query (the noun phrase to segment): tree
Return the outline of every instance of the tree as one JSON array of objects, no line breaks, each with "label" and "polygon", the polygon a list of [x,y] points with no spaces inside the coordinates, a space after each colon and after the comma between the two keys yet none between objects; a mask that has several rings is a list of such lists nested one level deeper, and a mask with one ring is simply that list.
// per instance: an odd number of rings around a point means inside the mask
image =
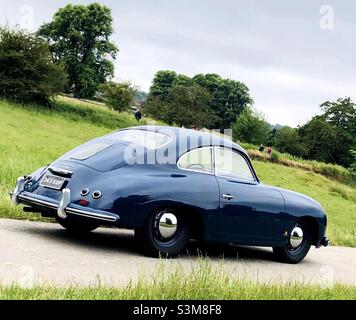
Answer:
[{"label": "tree", "polygon": [[303,157],[307,155],[307,150],[306,146],[302,142],[297,129],[288,126],[284,126],[277,130],[275,136],[275,142],[274,146],[281,152],[288,153],[295,156]]},{"label": "tree", "polygon": [[32,102],[41,103],[46,103],[52,97],[62,91],[66,81],[66,75],[63,66],[54,64],[51,59],[51,55],[46,42],[40,39],[36,35],[16,29],[0,28],[0,96],[26,103]]},{"label": "tree", "polygon": [[356,176],[356,150],[352,150],[350,151],[353,157],[353,160],[350,167],[350,169]]},{"label": "tree", "polygon": [[340,143],[337,129],[330,124],[323,116],[315,116],[312,120],[299,129],[303,142],[308,148],[307,154],[307,158],[312,159],[318,160],[323,162],[338,163],[339,157]]},{"label": "tree", "polygon": [[356,137],[356,104],[349,98],[339,98],[336,102],[332,102],[328,101],[321,104],[321,109],[323,110],[325,119],[329,122],[334,126],[342,130],[355,137]]},{"label": "tree", "polygon": [[266,144],[269,146],[275,146],[276,144],[276,138],[278,130],[276,127],[271,126],[271,129],[269,131]]},{"label": "tree", "polygon": [[226,129],[231,127],[231,125],[247,106],[249,106],[253,101],[249,95],[249,90],[246,85],[238,81],[223,78],[216,74],[197,75],[192,78],[185,75],[179,75],[173,71],[158,71],[155,76],[150,90],[148,100],[155,98],[164,101],[168,99],[171,90],[176,86],[185,86],[189,87],[196,85],[208,91],[211,95],[211,99],[207,105],[207,109],[211,113],[211,117],[215,119],[210,125],[209,128],[215,128]]},{"label": "tree", "polygon": [[196,85],[187,86],[177,85],[172,88],[165,100],[160,99],[156,97],[147,101],[144,106],[144,112],[148,115],[165,122],[169,124],[175,124],[179,126],[192,127],[200,128],[209,126],[215,119],[208,107],[211,97],[208,91]]},{"label": "tree", "polygon": [[99,93],[105,102],[108,107],[114,110],[121,112],[128,110],[133,100],[136,90],[129,82],[117,83],[111,82],[99,85]]},{"label": "tree", "polygon": [[175,77],[173,82],[173,86],[177,85],[186,86],[191,86],[193,83],[192,79],[189,77],[185,75],[180,74]]},{"label": "tree", "polygon": [[327,101],[320,106],[324,113],[323,116],[329,124],[333,126],[337,130],[338,140],[338,148],[336,156],[336,162],[342,165],[347,166],[352,164],[354,160],[350,150],[356,150],[356,104],[349,98],[340,98],[335,102]]},{"label": "tree", "polygon": [[234,123],[232,127],[233,135],[234,138],[240,141],[256,144],[266,143],[268,139],[270,130],[269,125],[264,119],[263,115],[253,110],[252,108],[248,107],[241,114]]},{"label": "tree", "polygon": [[116,56],[118,50],[116,46],[110,42],[110,37],[113,31],[112,24],[111,10],[108,8],[97,3],[92,3],[87,6],[83,5],[68,5],[58,10],[54,16],[52,22],[42,25],[37,33],[48,41],[54,61],[64,62],[69,78],[67,89],[68,92],[74,92],[76,97],[86,98],[90,98],[94,96],[100,83],[105,83],[107,79],[113,76],[114,67],[112,61]]},{"label": "tree", "polygon": [[149,100],[152,98],[157,98],[163,101],[167,99],[174,82],[177,76],[176,72],[167,70],[165,71],[158,71],[155,76],[153,80],[152,85],[150,88],[148,99]]},{"label": "tree", "polygon": [[217,116],[214,127],[222,130],[231,128],[231,125],[235,122],[237,118],[248,106],[252,105],[253,101],[249,94],[249,89],[244,83],[234,80],[228,79],[224,79],[220,76],[216,74],[208,74],[204,75],[200,74],[193,77],[193,82],[201,86],[209,91],[213,97],[211,102],[210,107]]}]

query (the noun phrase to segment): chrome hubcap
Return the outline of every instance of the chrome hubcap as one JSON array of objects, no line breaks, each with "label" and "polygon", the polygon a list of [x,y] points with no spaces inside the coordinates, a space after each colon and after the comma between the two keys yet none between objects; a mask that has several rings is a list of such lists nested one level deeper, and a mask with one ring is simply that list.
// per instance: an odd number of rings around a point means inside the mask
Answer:
[{"label": "chrome hubcap", "polygon": [[303,240],[303,230],[299,227],[294,227],[290,235],[290,244],[293,249],[295,249],[299,247],[302,244]]},{"label": "chrome hubcap", "polygon": [[169,238],[173,237],[177,230],[177,219],[175,215],[171,213],[163,213],[159,219],[158,224],[158,230],[161,237],[166,239]]}]

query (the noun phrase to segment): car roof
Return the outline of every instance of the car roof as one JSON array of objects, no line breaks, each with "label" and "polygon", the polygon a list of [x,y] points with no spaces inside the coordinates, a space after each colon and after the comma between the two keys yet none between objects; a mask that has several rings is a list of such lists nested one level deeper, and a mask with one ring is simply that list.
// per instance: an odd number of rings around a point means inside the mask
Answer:
[{"label": "car roof", "polygon": [[[167,126],[146,125],[144,126],[138,126],[130,127],[123,130],[129,130],[131,129],[153,131],[161,133],[170,135],[174,135],[175,137],[179,137],[184,139],[189,137],[193,137],[199,140],[204,142],[198,146],[223,146],[231,148],[240,151],[248,157],[248,152],[238,144],[228,139],[223,138],[222,135],[217,134],[213,134],[209,132],[205,132],[192,129],[183,128]],[[205,140],[208,143],[204,143]]]}]

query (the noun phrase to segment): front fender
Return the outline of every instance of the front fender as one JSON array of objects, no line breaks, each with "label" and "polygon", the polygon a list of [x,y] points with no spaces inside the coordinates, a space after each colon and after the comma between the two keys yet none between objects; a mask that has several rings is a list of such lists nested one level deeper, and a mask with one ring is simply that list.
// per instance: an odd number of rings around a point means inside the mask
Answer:
[{"label": "front fender", "polygon": [[305,195],[287,190],[279,189],[282,195],[285,200],[286,213],[291,224],[295,223],[298,219],[305,218],[313,218],[318,226],[318,233],[316,241],[316,246],[319,246],[322,239],[325,235],[327,224],[327,217],[325,211],[322,206],[318,202],[311,198]]}]

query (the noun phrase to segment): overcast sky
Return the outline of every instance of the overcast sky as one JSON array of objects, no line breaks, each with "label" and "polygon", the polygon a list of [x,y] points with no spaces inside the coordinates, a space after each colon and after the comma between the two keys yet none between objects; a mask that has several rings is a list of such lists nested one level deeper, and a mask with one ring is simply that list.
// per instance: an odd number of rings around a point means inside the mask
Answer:
[{"label": "overcast sky", "polygon": [[[263,112],[270,122],[296,126],[304,123],[319,112],[320,103],[349,95],[356,101],[356,1],[352,0],[300,0],[296,1],[274,0],[246,0],[242,1],[222,0],[181,0],[177,1],[157,0],[133,0],[127,1],[115,0],[110,1],[98,1],[112,8],[115,32],[113,38],[120,50],[116,63],[116,78],[131,81],[147,92],[156,70],[168,69],[191,76],[198,73],[217,73],[225,77],[243,81],[249,87],[257,109]],[[83,4],[92,1],[34,0],[0,0],[0,23],[18,24],[35,31],[40,24],[49,21],[56,10],[68,3]]]}]

